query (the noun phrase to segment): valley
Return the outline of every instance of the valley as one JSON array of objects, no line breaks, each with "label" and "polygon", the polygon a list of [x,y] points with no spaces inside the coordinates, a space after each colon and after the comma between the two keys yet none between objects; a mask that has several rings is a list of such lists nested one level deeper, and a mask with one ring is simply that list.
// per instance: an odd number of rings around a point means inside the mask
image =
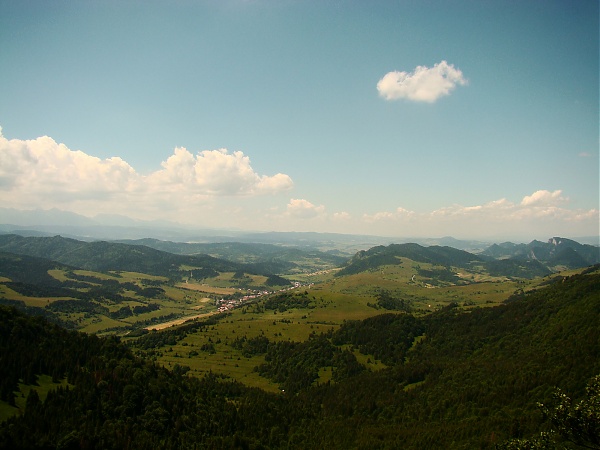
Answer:
[{"label": "valley", "polygon": [[[211,254],[194,253],[200,246],[152,241],[153,247],[171,248],[176,253],[127,242],[86,242],[58,237],[27,237],[0,234],[0,303],[2,307],[57,324],[64,330],[117,345],[127,360],[165,370],[172,376],[234,390],[238,407],[254,395],[261,397],[257,406],[276,401],[304,412],[297,417],[288,412],[278,412],[287,425],[272,437],[272,448],[346,448],[380,439],[390,445],[397,440],[389,434],[397,422],[407,448],[491,448],[505,439],[522,435],[533,436],[543,423],[535,413],[535,401],[547,399],[553,386],[561,385],[581,394],[585,381],[600,371],[598,364],[600,273],[598,248],[559,238],[523,246],[505,245],[474,253],[447,246],[423,246],[412,243],[374,246],[343,257],[315,249],[282,248],[272,245],[210,244]],[[35,362],[35,351],[28,349],[27,363],[7,363],[15,372],[6,373],[0,412],[5,419],[21,417],[31,408],[25,400],[37,391],[55,401],[52,392],[82,389],[83,383],[70,365],[53,368],[55,362]],[[441,431],[455,437],[458,446],[445,446]],[[358,435],[348,427],[358,420],[363,421]],[[206,434],[204,442],[213,442],[222,431]],[[95,377],[112,369],[100,369],[96,361]],[[264,441],[247,431],[245,439]],[[437,435],[439,446],[424,438]],[[517,420],[521,432],[509,431]],[[303,422],[314,432],[308,436]],[[299,446],[289,444],[294,435]]]}]

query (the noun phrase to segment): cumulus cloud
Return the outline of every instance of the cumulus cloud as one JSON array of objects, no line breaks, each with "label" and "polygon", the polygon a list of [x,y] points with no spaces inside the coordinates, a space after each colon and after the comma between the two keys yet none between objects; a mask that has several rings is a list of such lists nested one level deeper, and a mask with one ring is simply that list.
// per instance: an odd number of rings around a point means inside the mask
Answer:
[{"label": "cumulus cloud", "polygon": [[521,206],[556,206],[560,204],[564,203],[569,200],[563,197],[562,196],[562,190],[556,190],[552,192],[545,190],[538,190],[529,196],[525,196],[521,202]]},{"label": "cumulus cloud", "polygon": [[399,206],[395,211],[389,212],[388,211],[378,212],[372,215],[366,214],[363,215],[363,220],[369,223],[373,223],[383,221],[396,221],[410,218],[415,216],[415,212],[403,208]]},{"label": "cumulus cloud", "polygon": [[568,208],[568,198],[564,197],[561,190],[550,191],[539,190],[526,196],[519,202],[514,202],[504,198],[477,205],[466,206],[457,204],[440,208],[433,211],[417,213],[400,208],[394,211],[383,211],[370,215],[365,214],[362,218],[364,223],[379,230],[411,230],[421,235],[454,235],[459,236],[483,234],[499,236],[509,233],[517,234],[527,230],[544,235],[543,233],[573,235],[582,234],[598,228],[599,213],[597,209],[581,210]]},{"label": "cumulus cloud", "polygon": [[308,201],[304,199],[291,199],[287,206],[287,215],[294,218],[307,219],[314,218],[322,215],[325,211],[325,207],[322,205],[317,206]]},{"label": "cumulus cloud", "polygon": [[377,85],[377,89],[380,96],[387,100],[407,99],[412,101],[432,103],[436,101],[441,97],[449,95],[454,90],[457,85],[467,85],[467,80],[461,71],[445,61],[442,61],[431,68],[424,66],[417,66],[413,72],[397,71],[393,71],[384,75]]},{"label": "cumulus cloud", "polygon": [[339,212],[333,213],[332,218],[337,221],[347,221],[351,220],[352,216],[347,212],[341,211],[343,212]]},{"label": "cumulus cloud", "polygon": [[56,143],[53,139],[46,136],[27,141],[13,140],[9,141],[0,134],[0,186],[3,192],[18,190],[20,194],[27,194],[48,197],[59,195],[63,198],[95,198],[101,195],[109,195],[132,188],[139,179],[133,168],[120,158],[116,157],[102,160],[79,151],[71,151],[65,145]]},{"label": "cumulus cloud", "polygon": [[230,153],[225,149],[201,151],[195,156],[184,148],[176,148],[173,155],[168,158],[162,165],[163,169],[152,174],[148,178],[149,184],[173,190],[188,191],[210,195],[246,195],[272,193],[289,189],[294,185],[289,176],[280,173],[273,176],[260,176],[252,169],[249,158],[239,151]]},{"label": "cumulus cloud", "polygon": [[60,207],[87,202],[88,210],[97,211],[109,209],[132,213],[136,210],[153,211],[178,208],[185,204],[189,207],[197,203],[218,197],[253,196],[278,193],[292,188],[293,182],[289,176],[281,173],[272,176],[260,175],[252,168],[249,158],[239,151],[230,153],[225,149],[200,151],[196,156],[184,148],[176,148],[171,156],[162,163],[162,168],[146,176],[141,175],[119,156],[102,160],[78,150],[74,151],[46,136],[31,140],[8,140],[0,133],[0,199],[4,205],[25,208],[37,208]]}]

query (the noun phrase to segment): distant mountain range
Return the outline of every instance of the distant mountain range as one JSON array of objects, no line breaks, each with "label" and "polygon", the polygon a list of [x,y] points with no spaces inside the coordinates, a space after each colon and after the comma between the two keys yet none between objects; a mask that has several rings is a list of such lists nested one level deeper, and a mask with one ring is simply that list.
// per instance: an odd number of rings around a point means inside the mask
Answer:
[{"label": "distant mountain range", "polygon": [[103,241],[85,242],[59,236],[49,237],[25,237],[17,235],[0,235],[0,251],[56,261],[77,268],[101,272],[110,271],[130,271],[169,277],[175,276],[181,272],[183,266],[207,269],[220,272],[242,272],[270,275],[250,265],[241,264],[212,257],[208,255],[179,255],[154,249],[146,246],[111,243]]},{"label": "distant mountain range", "polygon": [[[483,270],[494,276],[503,276],[529,278],[547,275],[561,270],[582,268],[600,263],[600,247],[579,243],[570,239],[555,237],[545,242],[535,240],[527,244],[504,243],[491,245],[477,254],[449,246],[432,245],[426,246],[414,243],[379,245],[357,252],[350,258],[337,251],[322,252],[309,246],[301,248],[290,246],[260,243],[229,242],[211,243],[186,243],[151,239],[125,240],[112,242],[102,241],[89,242],[58,236],[48,237],[22,236],[15,234],[0,235],[0,251],[47,259],[71,266],[94,271],[133,271],[156,275],[181,277],[181,267],[191,267],[218,272],[242,272],[269,276],[318,270],[322,268],[343,267],[337,276],[349,275],[391,264],[400,264],[400,256],[414,261],[448,267]],[[297,237],[318,239],[311,233],[300,233]],[[344,235],[323,235],[320,239],[340,237]],[[281,241],[290,240],[289,235]],[[443,238],[454,242],[453,238]]]},{"label": "distant mountain range", "polygon": [[140,245],[171,253],[185,255],[193,255],[204,254],[217,258],[244,264],[259,265],[261,269],[274,273],[290,272],[296,269],[305,271],[309,269],[316,269],[322,266],[338,266],[346,262],[348,256],[342,256],[336,251],[323,252],[308,248],[306,249],[290,246],[261,243],[229,242],[209,243],[183,243],[146,238],[135,240],[120,240],[115,242],[132,245]]},{"label": "distant mountain range", "polygon": [[193,267],[214,274],[218,272],[241,272],[251,274],[269,276],[277,274],[308,272],[336,267],[345,262],[348,258],[334,254],[269,244],[227,243],[202,244],[196,243],[180,243],[153,239],[127,240],[119,242],[95,241],[89,242],[58,236],[23,236],[15,234],[0,234],[0,251],[27,256],[47,259],[78,268],[102,272],[109,271],[131,271],[171,277],[181,277],[182,267]]},{"label": "distant mountain range", "polygon": [[554,237],[547,242],[533,241],[528,244],[516,244],[510,243],[494,244],[479,254],[472,253],[446,246],[434,246],[426,247],[416,244],[394,244],[387,246],[377,246],[365,251],[358,252],[336,276],[341,276],[359,273],[366,270],[371,270],[386,265],[400,264],[399,258],[404,257],[416,262],[429,263],[448,267],[471,268],[478,266],[486,270],[490,275],[529,278],[546,275],[561,270],[582,268],[600,263],[600,248],[592,245],[582,244],[569,239]]},{"label": "distant mountain range", "polygon": [[[232,229],[215,229],[191,227],[164,220],[158,221],[149,221],[137,220],[121,215],[98,214],[93,218],[58,209],[40,210],[19,210],[12,208],[0,208],[0,233],[12,233],[27,236],[52,236],[59,235],[85,241],[104,240],[110,241],[123,240],[136,240],[150,238],[163,241],[194,243],[222,243],[229,242],[258,243],[336,252],[341,256],[350,257],[358,251],[381,245],[408,243],[415,243],[425,246],[447,246],[475,253],[481,252],[497,241],[487,241],[458,239],[448,236],[435,238],[394,237],[332,233],[302,232],[255,232]],[[600,245],[599,236],[592,237],[572,237],[575,241],[585,244]]]},{"label": "distant mountain range", "polygon": [[594,264],[600,263],[600,247],[585,244],[581,244],[573,240],[559,237],[554,237],[545,242],[535,240],[527,244],[516,244],[508,242],[500,244],[494,244],[480,254],[497,259],[504,259],[508,258],[513,259],[536,260],[543,262],[550,267],[557,267],[564,266],[567,268],[574,268],[583,267]]}]

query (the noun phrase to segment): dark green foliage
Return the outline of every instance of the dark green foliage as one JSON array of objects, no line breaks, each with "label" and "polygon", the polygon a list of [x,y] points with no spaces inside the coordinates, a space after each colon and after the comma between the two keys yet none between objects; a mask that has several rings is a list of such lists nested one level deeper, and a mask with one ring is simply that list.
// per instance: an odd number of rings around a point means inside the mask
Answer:
[{"label": "dark green foliage", "polygon": [[552,273],[553,272],[540,262],[536,260],[504,259],[506,260],[496,260],[487,262],[485,266],[490,275],[495,276],[517,277],[528,278],[542,277]]},{"label": "dark green foliage", "polygon": [[219,275],[219,272],[218,272],[212,268],[207,267],[207,268],[198,269],[194,269],[190,271],[191,278],[195,279],[196,280],[201,280],[207,278],[215,277]]},{"label": "dark green foliage", "polygon": [[238,270],[232,275],[232,279],[237,280],[241,280],[245,278],[246,276],[245,272],[242,270]]},{"label": "dark green foliage", "polygon": [[60,282],[48,274],[49,270],[68,267],[62,264],[40,257],[36,257],[11,253],[0,251],[0,275],[8,278],[15,282],[56,287],[60,286]]},{"label": "dark green foliage", "polygon": [[425,247],[412,243],[407,244],[392,244],[386,247],[382,246],[374,247],[366,251],[360,251],[351,259],[345,268],[335,274],[337,276],[350,275],[369,270],[377,269],[382,266],[387,265],[395,265],[400,264],[400,257],[405,257],[417,262],[429,263],[450,266],[465,267],[472,263],[481,263],[482,259],[477,256],[462,250],[446,247],[437,246]]},{"label": "dark green foliage", "polygon": [[210,354],[212,354],[216,353],[216,349],[213,342],[209,342],[201,345],[200,350],[206,352]]},{"label": "dark green foliage", "polygon": [[266,353],[270,342],[268,338],[264,336],[257,336],[249,339],[245,337],[239,337],[234,340],[231,345],[232,347],[241,351],[244,357],[250,357]]},{"label": "dark green foliage", "polygon": [[589,382],[586,388],[586,396],[578,402],[574,403],[572,399],[559,389],[554,393],[554,401],[549,405],[540,405],[544,414],[550,421],[552,428],[559,436],[562,441],[574,444],[581,447],[588,448],[600,449],[600,375],[596,375]]},{"label": "dark green foliage", "polygon": [[410,312],[412,309],[411,302],[407,300],[397,298],[392,296],[387,290],[382,290],[377,293],[376,297],[377,301],[375,305],[368,303],[368,306],[374,307],[378,309],[380,308],[388,310]]},{"label": "dark green foliage", "polygon": [[[296,393],[310,388],[319,376],[319,370],[323,368],[330,368],[333,372],[332,380],[338,382],[357,375],[366,369],[359,363],[353,353],[347,350],[341,350],[332,344],[328,336],[322,334],[318,336],[312,334],[308,341],[302,342],[287,342],[267,343],[266,349],[265,362],[256,369],[261,375],[278,382],[284,391],[290,393]],[[264,339],[260,343],[265,344]]]},{"label": "dark green foliage", "polygon": [[69,313],[78,313],[80,312],[92,314],[97,314],[108,315],[109,313],[108,309],[94,301],[85,299],[87,300],[57,300],[47,306],[48,310],[56,312]]},{"label": "dark green foliage", "polygon": [[557,265],[563,265],[574,268],[579,268],[594,264],[600,259],[600,249],[587,245],[583,246],[573,241],[562,239],[562,244],[555,244],[533,243],[522,248],[518,246],[507,247],[508,252],[514,252],[514,257],[506,259],[493,259],[504,255],[502,246],[497,245],[493,246],[481,255],[475,255],[465,251],[443,246],[436,246],[424,247],[417,244],[392,244],[388,246],[377,246],[365,251],[358,252],[336,276],[352,275],[369,270],[375,270],[386,265],[397,265],[401,263],[400,257],[407,258],[420,263],[429,263],[447,268],[419,272],[423,276],[435,280],[452,283],[456,283],[460,279],[448,268],[455,267],[470,269],[474,267],[485,270],[492,276],[499,276],[526,278],[542,277],[552,273],[551,267]]},{"label": "dark green foliage", "polygon": [[160,332],[155,331],[149,332],[130,344],[131,346],[145,350],[159,348],[165,346],[170,346],[174,345],[191,333],[201,332],[204,328],[215,324],[228,315],[225,313],[221,313],[202,320],[197,319],[187,322],[181,326],[169,328]]},{"label": "dark green foliage", "polygon": [[307,293],[297,293],[285,292],[279,294],[273,295],[266,299],[264,303],[264,308],[268,310],[276,310],[280,312],[283,312],[289,309],[304,309],[313,307]]},{"label": "dark green foliage", "polygon": [[573,446],[577,448],[600,449],[600,374],[590,379],[586,388],[586,394],[584,398],[576,403],[560,389],[556,390],[549,405],[539,404],[544,416],[550,423],[550,430],[541,432],[537,436],[530,438],[513,439],[497,446],[497,450],[520,450],[558,448],[565,449]]},{"label": "dark green foliage", "polygon": [[269,276],[265,283],[266,286],[288,286],[292,283],[291,282],[285,278],[276,275],[273,275]]},{"label": "dark green foliage", "polygon": [[0,250],[21,255],[44,258],[79,268],[101,272],[114,271],[131,271],[180,279],[182,275],[180,267],[186,265],[200,269],[207,268],[218,272],[243,271],[250,273],[255,273],[251,267],[236,263],[223,260],[206,255],[177,255],[140,245],[130,245],[100,241],[92,242],[85,242],[56,236],[51,238],[43,237],[24,237],[16,235],[0,235]]},{"label": "dark green foliage", "polygon": [[133,314],[138,315],[155,311],[160,309],[160,305],[154,303],[150,303],[146,305],[138,305],[133,307]]},{"label": "dark green foliage", "polygon": [[403,362],[416,337],[422,335],[426,329],[423,321],[410,315],[402,314],[384,314],[361,321],[346,321],[332,337],[333,343],[337,345],[350,344],[358,348],[360,352],[366,355],[372,355],[386,364],[391,365]]},{"label": "dark green foliage", "polygon": [[265,359],[265,363],[258,367],[258,371],[261,375],[280,383],[282,389],[289,393],[294,393],[311,386],[318,377],[319,368],[332,365],[333,356],[339,350],[329,342],[328,338],[321,336],[312,338],[305,342],[279,342],[269,346]]},{"label": "dark green foliage", "polygon": [[[564,437],[581,443],[582,429],[597,416],[584,413],[596,404],[597,390],[585,391],[587,380],[600,372],[600,275],[593,273],[569,277],[497,307],[464,312],[452,307],[418,319],[406,314],[387,314],[360,322],[346,322],[338,332],[312,337],[304,343],[267,343],[266,364],[258,370],[279,382],[287,394],[273,395],[210,375],[200,380],[186,377],[186,366],[176,366],[171,372],[137,358],[115,338],[104,339],[66,331],[37,318],[27,317],[11,309],[0,307],[0,393],[9,403],[19,380],[34,384],[37,374],[44,373],[59,379],[66,375],[74,387],[54,389],[43,402],[31,395],[25,413],[0,424],[0,448],[57,448],[63,446],[88,449],[181,448],[316,448],[491,449],[510,438],[533,439],[542,431],[564,427]],[[395,346],[395,355],[385,356],[389,368],[372,373],[360,368],[349,350],[341,350],[337,345],[373,348]],[[333,366],[332,383],[314,385],[320,370]],[[201,324],[186,324],[185,333],[200,330]],[[540,414],[537,402],[545,404],[549,422]],[[571,395],[553,397],[555,385]],[[172,329],[165,335],[180,338]],[[595,442],[587,434],[585,443]]]},{"label": "dark green foliage", "polygon": [[4,282],[3,284],[21,295],[33,297],[71,297],[74,293],[72,290],[57,286],[41,285],[36,285],[28,283],[18,282]]},{"label": "dark green foliage", "polygon": [[104,339],[62,330],[38,319],[26,317],[10,309],[0,307],[0,363],[0,390],[5,400],[20,378],[27,383],[34,383],[36,373],[56,373],[58,379],[67,375],[73,388],[56,387],[42,403],[34,389],[27,399],[25,413],[0,424],[0,448],[76,448],[99,449],[148,448],[228,448],[236,442],[254,447],[259,441],[279,448],[284,442],[292,423],[299,423],[298,416],[308,417],[277,396],[248,388],[210,375],[200,380],[184,376],[189,367],[177,366],[171,372],[133,357],[127,349],[114,338]]},{"label": "dark green foliage", "polygon": [[417,273],[421,276],[430,279],[429,283],[436,285],[441,283],[449,283],[456,284],[460,281],[460,277],[456,273],[451,270],[447,268],[439,269],[426,269],[418,268]]},{"label": "dark green foliage", "polygon": [[289,272],[295,269],[300,269],[304,271],[313,271],[323,267],[332,267],[341,265],[347,259],[329,252],[323,252],[312,249],[302,249],[287,245],[286,246],[261,243],[228,242],[212,243],[187,243],[164,241],[153,239],[140,239],[119,241],[128,244],[147,246],[159,250],[171,253],[186,255],[206,254],[233,262],[250,264],[258,273],[278,273]]},{"label": "dark green foliage", "polygon": [[129,317],[130,317],[134,314],[129,306],[124,306],[122,307],[116,311],[112,312],[109,313],[109,317],[113,318],[114,319],[123,319]]}]

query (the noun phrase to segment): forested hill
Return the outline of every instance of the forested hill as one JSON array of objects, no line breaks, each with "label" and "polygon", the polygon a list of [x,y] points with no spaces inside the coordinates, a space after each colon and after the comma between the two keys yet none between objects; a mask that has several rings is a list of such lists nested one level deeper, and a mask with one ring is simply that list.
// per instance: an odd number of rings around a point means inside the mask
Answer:
[{"label": "forested hill", "polygon": [[365,251],[358,252],[336,276],[350,275],[379,268],[386,265],[396,265],[401,264],[401,258],[407,258],[415,262],[431,264],[441,266],[462,268],[479,271],[483,270],[494,276],[529,278],[548,275],[553,272],[537,260],[528,260],[496,259],[489,257],[482,257],[466,251],[444,246],[436,246],[424,247],[418,244],[410,244],[392,244],[388,246],[378,246]]},{"label": "forested hill", "polygon": [[325,252],[313,249],[263,243],[226,242],[214,243],[197,243],[175,242],[152,239],[139,239],[137,240],[121,240],[117,242],[133,245],[141,245],[176,254],[187,255],[207,254],[217,258],[240,263],[250,264],[254,266],[267,268],[274,273],[283,273],[297,269],[309,271],[322,266],[330,267],[342,265],[349,257],[339,255],[335,252]]},{"label": "forested hill", "polygon": [[[548,427],[535,404],[551,401],[553,388],[559,386],[575,399],[582,397],[587,380],[600,372],[600,275],[596,266],[583,274],[561,279],[538,290],[514,297],[503,306],[462,312],[452,306],[428,316],[384,315],[361,321],[348,322],[335,332],[313,337],[304,343],[266,341],[263,350],[269,353],[268,367],[258,369],[267,376],[285,376],[284,382],[298,388],[293,392],[270,394],[219,378],[213,374],[201,379],[187,378],[184,368],[177,366],[170,372],[135,356],[115,338],[103,339],[61,329],[38,318],[27,317],[10,308],[0,307],[0,399],[12,402],[20,380],[32,384],[38,374],[48,374],[58,381],[66,376],[71,388],[55,388],[42,402],[34,389],[26,400],[25,413],[0,424],[0,448],[84,448],[88,449],[157,448],[322,448],[491,449],[508,438],[528,437]],[[348,348],[384,359],[389,368],[376,372],[362,371]],[[317,386],[297,383],[313,370],[333,370],[337,375],[332,382]],[[202,333],[202,322],[193,327]]]},{"label": "forested hill", "polygon": [[219,272],[228,272],[244,271],[248,273],[256,273],[256,267],[224,260],[205,255],[178,255],[139,245],[129,245],[102,241],[90,242],[84,242],[59,236],[49,237],[23,237],[16,234],[0,235],[0,251],[48,259],[82,269],[97,271],[101,272],[110,270],[139,272],[154,275],[170,276],[178,272],[182,265],[212,269]]},{"label": "forested hill", "polygon": [[473,262],[482,262],[481,258],[468,252],[450,247],[434,246],[426,247],[413,243],[405,244],[392,244],[388,246],[377,246],[365,251],[359,251],[337,275],[340,276],[353,274],[387,265],[400,264],[399,258],[404,257],[417,262],[431,263],[444,265],[463,266]]},{"label": "forested hill", "polygon": [[554,237],[547,242],[533,241],[528,244],[514,244],[510,243],[494,244],[478,255],[446,246],[434,246],[424,247],[415,243],[405,244],[393,244],[386,246],[377,246],[365,251],[358,252],[336,276],[356,274],[364,271],[373,270],[386,265],[396,265],[401,263],[400,258],[406,258],[419,263],[427,263],[440,266],[484,270],[494,276],[529,278],[544,276],[556,271],[583,268],[600,263],[600,248],[591,245],[581,244],[569,239]]},{"label": "forested hill", "polygon": [[563,267],[571,269],[584,267],[600,263],[600,247],[587,244],[581,244],[575,241],[569,239],[558,237],[554,237],[545,242],[534,240],[527,244],[516,244],[509,242],[498,244],[494,244],[481,253],[482,256],[492,257],[498,259],[503,259],[507,258],[525,260],[536,260],[541,262],[550,267]]}]

